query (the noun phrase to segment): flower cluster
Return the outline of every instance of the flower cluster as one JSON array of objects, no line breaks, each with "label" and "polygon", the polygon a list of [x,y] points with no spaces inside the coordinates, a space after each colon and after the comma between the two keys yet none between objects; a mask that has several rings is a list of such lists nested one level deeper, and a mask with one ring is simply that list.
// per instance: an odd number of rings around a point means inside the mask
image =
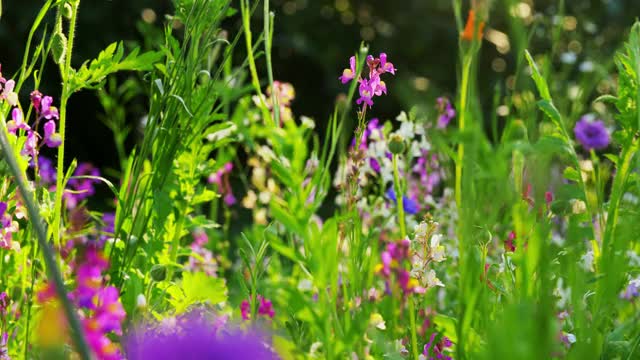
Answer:
[{"label": "flower cluster", "polygon": [[376,273],[380,275],[385,280],[386,292],[390,294],[393,292],[392,285],[397,284],[404,294],[419,293],[424,293],[426,289],[420,286],[417,280],[411,277],[410,272],[404,268],[410,257],[410,242],[407,238],[399,241],[388,243],[385,249],[381,254],[381,263],[376,266]]},{"label": "flower cluster", "polygon": [[[293,114],[291,108],[291,104],[295,97],[295,90],[292,84],[278,81],[273,81],[273,89],[270,85],[266,91],[266,97],[263,95],[262,99],[268,108],[273,114],[274,110],[274,105],[272,100],[274,97],[278,106],[281,123],[293,120]],[[259,107],[261,102],[259,97],[257,95],[253,97],[254,103]]]},{"label": "flower cluster", "polygon": [[0,202],[0,248],[7,249],[12,249],[20,244],[12,242],[13,234],[18,232],[19,228],[18,222],[13,220],[13,216],[9,214],[7,202]]},{"label": "flower cluster", "polygon": [[429,266],[433,263],[439,263],[446,260],[445,251],[445,247],[440,243],[444,235],[436,233],[438,224],[434,222],[423,222],[415,226],[413,244],[415,249],[413,253],[411,276],[420,280],[420,285],[426,289],[437,287],[442,287],[445,285],[438,278],[435,271]]},{"label": "flower cluster", "polygon": [[186,264],[185,269],[191,271],[201,271],[210,276],[217,277],[218,265],[216,260],[213,256],[211,250],[207,249],[206,246],[209,241],[208,234],[204,231],[199,229],[192,233],[194,240],[191,245],[192,254],[189,257],[188,263]]},{"label": "flower cluster", "polygon": [[[125,312],[119,299],[119,290],[112,286],[104,286],[103,272],[108,268],[108,263],[99,250],[92,246],[87,246],[83,260],[76,268],[77,283],[75,289],[69,293],[69,297],[77,308],[81,309],[81,320],[87,341],[92,351],[101,359],[111,360],[122,359],[122,355],[118,346],[110,340],[109,334],[122,335],[122,324],[126,316]],[[48,303],[55,299],[55,292],[53,286],[49,285],[37,295],[40,303]]]},{"label": "flower cluster", "polygon": [[452,360],[452,357],[445,354],[445,352],[450,351],[453,344],[451,340],[447,337],[443,336],[441,340],[434,344],[437,334],[435,332],[431,334],[429,342],[423,347],[423,352],[420,356],[420,360]]},{"label": "flower cluster", "polygon": [[345,84],[356,78],[359,84],[359,97],[356,102],[358,105],[362,104],[364,109],[373,106],[373,98],[387,93],[387,88],[385,82],[381,80],[381,74],[388,73],[395,75],[396,69],[392,63],[388,61],[386,53],[381,53],[377,59],[370,55],[366,59],[366,63],[369,69],[368,78],[361,77],[360,74],[356,74],[356,59],[354,55],[350,59],[350,67],[343,70],[342,74],[339,78],[342,83]]},{"label": "flower cluster", "polygon": [[[258,306],[258,315],[267,316],[272,319],[275,315],[275,311],[273,305],[271,301],[265,298],[260,295],[257,295],[257,299],[259,303]],[[240,306],[241,314],[243,320],[249,320],[251,316],[251,308],[250,304],[248,300],[243,300]]]},{"label": "flower cluster", "polygon": [[[384,228],[388,227],[393,228],[392,215],[397,199],[393,184],[393,170],[392,155],[389,149],[390,138],[400,136],[407,145],[406,160],[398,162],[400,177],[404,179],[406,192],[402,195],[404,209],[408,216],[407,220],[410,226],[415,226],[417,217],[437,204],[433,197],[444,177],[444,170],[440,165],[439,156],[433,151],[425,133],[425,128],[409,118],[405,112],[396,118],[400,123],[399,129],[392,132],[390,123],[382,124],[376,117],[368,123],[360,138],[358,149],[355,149],[357,139],[352,139],[352,155],[340,165],[334,181],[335,187],[345,190],[350,180],[358,185],[355,189],[355,203],[363,218],[365,226],[372,226],[377,222]],[[336,200],[339,205],[349,199],[341,195]],[[384,198],[379,197],[381,193],[385,194]]]},{"label": "flower cluster", "polygon": [[[31,105],[35,111],[36,119],[33,126],[30,126],[24,117],[24,114],[18,102],[18,95],[14,92],[15,84],[14,80],[5,80],[0,73],[0,87],[2,91],[0,99],[5,101],[12,107],[11,114],[11,119],[7,123],[7,128],[10,134],[14,136],[21,134],[26,134],[26,141],[24,147],[20,153],[24,156],[28,156],[32,160],[36,158],[42,145],[51,148],[56,148],[62,143],[62,139],[59,133],[56,132],[56,123],[59,119],[59,114],[57,108],[53,106],[53,98],[50,96],[45,96],[36,90],[31,93]],[[41,122],[44,122],[43,128],[44,132],[44,137],[38,133],[38,128]]]},{"label": "flower cluster", "polygon": [[230,162],[228,162],[223,165],[223,167],[216,172],[211,174],[208,179],[208,184],[214,184],[217,186],[218,190],[223,196],[223,201],[227,206],[231,206],[235,204],[237,200],[234,196],[229,180],[229,176],[233,168],[233,164]]},{"label": "flower cluster", "polygon": [[[254,221],[258,224],[263,225],[267,225],[269,215],[268,206],[273,196],[278,196],[281,192],[280,187],[271,175],[269,168],[270,156],[266,155],[272,150],[258,152],[259,157],[252,157],[247,161],[251,169],[251,174],[250,181],[251,187],[242,200],[242,206],[247,209],[253,210],[253,215]],[[266,146],[260,149],[269,149]]]}]

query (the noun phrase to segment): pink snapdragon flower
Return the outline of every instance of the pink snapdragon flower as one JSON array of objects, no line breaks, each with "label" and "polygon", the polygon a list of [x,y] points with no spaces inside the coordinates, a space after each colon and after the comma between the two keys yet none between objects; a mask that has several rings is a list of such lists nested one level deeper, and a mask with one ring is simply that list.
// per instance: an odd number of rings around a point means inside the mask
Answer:
[{"label": "pink snapdragon flower", "polygon": [[356,103],[363,106],[363,109],[373,106],[373,98],[387,93],[387,88],[385,83],[381,78],[381,74],[388,73],[395,75],[396,69],[393,63],[389,62],[385,53],[381,53],[378,58],[369,55],[366,59],[366,63],[369,69],[368,74],[368,78],[364,78],[356,73],[356,59],[353,55],[350,59],[350,67],[344,70],[339,79],[344,85],[353,79],[357,79],[359,86],[358,88],[360,97],[357,99]]}]

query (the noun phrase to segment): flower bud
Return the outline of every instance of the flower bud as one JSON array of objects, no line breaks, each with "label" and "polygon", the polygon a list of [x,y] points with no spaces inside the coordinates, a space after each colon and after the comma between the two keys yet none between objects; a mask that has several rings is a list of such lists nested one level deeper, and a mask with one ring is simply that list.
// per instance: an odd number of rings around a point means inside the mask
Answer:
[{"label": "flower bud", "polygon": [[72,16],[73,10],[72,5],[69,3],[65,3],[63,7],[62,8],[62,14],[65,19],[70,20]]},{"label": "flower bud", "polygon": [[401,135],[396,134],[392,134],[389,143],[389,150],[392,154],[397,155],[403,153],[405,150],[405,144],[403,139]]},{"label": "flower bud", "polygon": [[56,64],[60,64],[64,62],[65,56],[67,49],[67,39],[65,35],[60,31],[54,33],[52,40],[52,51],[53,59]]},{"label": "flower bud", "polygon": [[159,282],[163,281],[166,279],[167,273],[166,267],[163,265],[154,265],[151,269],[150,273],[151,277],[154,281]]}]

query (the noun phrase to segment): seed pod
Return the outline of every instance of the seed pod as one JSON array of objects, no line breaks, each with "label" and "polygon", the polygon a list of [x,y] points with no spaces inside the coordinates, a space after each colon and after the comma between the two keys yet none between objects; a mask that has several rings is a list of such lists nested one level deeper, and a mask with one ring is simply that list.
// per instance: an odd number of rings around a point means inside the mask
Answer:
[{"label": "seed pod", "polygon": [[54,60],[56,64],[60,64],[64,62],[65,56],[67,49],[67,39],[65,35],[60,31],[54,33],[52,40],[52,55]]},{"label": "seed pod", "polygon": [[403,153],[405,150],[405,144],[403,139],[400,135],[396,134],[392,134],[390,139],[389,146],[389,151],[393,154],[397,155]]}]

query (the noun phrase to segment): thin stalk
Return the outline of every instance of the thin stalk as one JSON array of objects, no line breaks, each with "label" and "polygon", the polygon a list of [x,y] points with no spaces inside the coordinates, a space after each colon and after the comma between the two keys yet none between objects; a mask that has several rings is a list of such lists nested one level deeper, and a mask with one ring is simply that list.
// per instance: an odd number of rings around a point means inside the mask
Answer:
[{"label": "thin stalk", "polygon": [[241,0],[241,8],[243,28],[244,29],[247,54],[247,59],[251,76],[252,84],[260,102],[260,107],[265,123],[268,121],[272,122],[271,116],[269,112],[262,93],[259,78],[257,72],[256,64],[253,52],[253,45],[250,21],[250,9],[248,0]]},{"label": "thin stalk", "polygon": [[71,68],[71,62],[73,46],[75,38],[75,31],[80,0],[70,2],[72,9],[72,13],[69,25],[69,33],[66,52],[62,72],[63,86],[60,107],[60,114],[59,131],[62,141],[58,149],[57,175],[56,182],[56,193],[54,207],[53,237],[55,246],[59,246],[61,241],[61,236],[60,232],[61,224],[62,200],[64,189],[64,166],[65,138],[67,109],[67,104],[70,96],[71,96],[68,79]]},{"label": "thin stalk", "polygon": [[[406,229],[405,214],[403,200],[403,194],[400,180],[398,162],[398,155],[394,153],[392,159],[393,165],[394,187],[397,203],[396,207],[398,214],[398,218],[400,229],[401,238],[405,239],[407,235]],[[415,307],[413,298],[410,293],[408,297],[411,339],[413,358],[417,360],[419,358],[419,354],[417,342],[417,337],[415,313]]]},{"label": "thin stalk", "polygon": [[394,185],[394,189],[396,197],[397,204],[396,206],[398,214],[398,219],[400,228],[401,238],[403,239],[407,236],[406,229],[405,214],[403,202],[403,193],[401,192],[401,188],[399,175],[398,162],[398,155],[394,154],[392,158],[393,166]]},{"label": "thin stalk", "polygon": [[[472,55],[466,55],[463,64],[463,69],[461,82],[459,112],[460,113],[459,120],[459,131],[461,135],[464,133],[466,126],[466,120],[469,84],[469,79],[472,61]],[[464,161],[464,143],[462,140],[458,147],[457,161],[455,163],[455,191],[456,205],[459,212],[462,207],[462,168]]]},{"label": "thin stalk", "polygon": [[68,323],[71,329],[71,334],[80,358],[84,360],[91,360],[91,353],[83,334],[80,322],[76,315],[75,311],[67,296],[64,285],[63,279],[61,273],[56,264],[55,255],[47,242],[47,231],[45,223],[40,214],[38,206],[34,203],[34,196],[27,184],[26,180],[23,176],[7,137],[7,130],[4,121],[0,119],[0,146],[2,147],[5,159],[15,179],[26,206],[37,236],[38,243],[42,251],[48,274],[49,281],[52,281],[59,301],[62,303]]},{"label": "thin stalk", "polygon": [[275,89],[274,86],[274,79],[273,74],[271,52],[272,52],[273,28],[273,14],[269,10],[269,0],[264,0],[264,14],[263,12],[264,20],[264,37],[265,53],[268,79],[271,90],[271,98],[273,106],[274,116],[274,121],[276,126],[280,126],[280,111]]}]

